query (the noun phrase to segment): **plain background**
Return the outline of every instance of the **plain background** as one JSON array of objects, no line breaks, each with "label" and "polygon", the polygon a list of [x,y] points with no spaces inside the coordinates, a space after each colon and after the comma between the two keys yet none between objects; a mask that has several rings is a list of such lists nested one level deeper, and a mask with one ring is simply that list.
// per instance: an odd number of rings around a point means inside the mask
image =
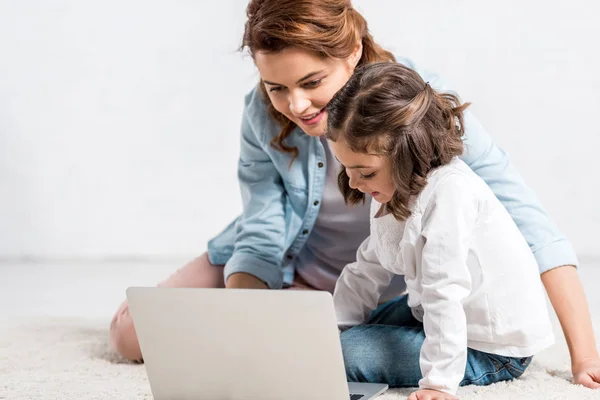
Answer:
[{"label": "plain background", "polygon": [[[258,75],[248,55],[238,52],[245,18],[246,0],[209,1],[157,0],[116,1],[0,0],[0,260],[63,260],[154,259],[193,257],[205,251],[207,240],[226,226],[241,210],[236,171],[243,95],[257,82]],[[404,1],[362,0],[353,3],[366,17],[376,41],[396,54],[407,56],[450,81],[463,100],[472,102],[477,116],[502,148],[506,151],[563,232],[570,238],[580,256],[599,256],[597,228],[600,222],[598,163],[600,99],[600,53],[598,49],[600,3],[593,1],[545,2],[540,0],[491,2],[471,1]]]}]

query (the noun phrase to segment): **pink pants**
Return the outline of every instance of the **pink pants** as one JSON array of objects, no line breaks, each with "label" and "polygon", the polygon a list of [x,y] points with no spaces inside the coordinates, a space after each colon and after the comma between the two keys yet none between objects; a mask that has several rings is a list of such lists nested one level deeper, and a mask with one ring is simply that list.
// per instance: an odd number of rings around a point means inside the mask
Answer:
[{"label": "pink pants", "polygon": [[[182,287],[205,288],[224,288],[223,266],[218,266],[212,265],[209,261],[207,253],[193,260],[179,269],[164,281],[158,284],[159,287]],[[129,312],[127,301],[124,301],[119,308],[113,318],[110,327],[110,343],[114,350],[129,360],[141,362],[142,356],[132,318]],[[301,280],[297,279],[290,289],[312,290],[314,289]]]}]

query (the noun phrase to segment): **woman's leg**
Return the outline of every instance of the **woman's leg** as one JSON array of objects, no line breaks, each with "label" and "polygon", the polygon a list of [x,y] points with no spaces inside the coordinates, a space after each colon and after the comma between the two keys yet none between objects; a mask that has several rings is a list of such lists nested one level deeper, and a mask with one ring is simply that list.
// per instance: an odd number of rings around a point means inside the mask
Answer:
[{"label": "woman's leg", "polygon": [[[203,255],[193,260],[179,269],[164,281],[158,284],[159,287],[183,287],[206,288],[224,288],[223,266],[216,266],[211,264],[208,258],[208,254],[204,253]],[[140,348],[127,301],[124,301],[119,308],[114,316],[110,326],[110,341],[111,345],[119,354],[128,359],[134,361],[141,361],[142,357]]]},{"label": "woman's leg", "polygon": [[[224,280],[223,265],[216,266],[210,263],[207,252],[179,269],[164,281],[158,284],[159,287],[177,287],[208,288],[225,288]],[[113,318],[110,328],[110,342],[112,347],[120,354],[127,359],[133,361],[142,362],[142,357],[141,352],[134,326],[127,301],[124,301]],[[291,290],[316,290],[298,276],[297,275],[294,284],[288,288]]]}]

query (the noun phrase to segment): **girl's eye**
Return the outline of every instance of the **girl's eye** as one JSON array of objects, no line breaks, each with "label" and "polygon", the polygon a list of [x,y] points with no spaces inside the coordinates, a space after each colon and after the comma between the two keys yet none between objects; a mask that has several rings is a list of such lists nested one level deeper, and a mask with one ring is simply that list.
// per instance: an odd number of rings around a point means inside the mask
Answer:
[{"label": "girl's eye", "polygon": [[312,88],[316,87],[320,85],[322,81],[322,79],[317,79],[319,80],[314,80],[306,83],[304,86],[308,88]]},{"label": "girl's eye", "polygon": [[369,179],[373,178],[376,174],[374,171],[373,173],[366,175],[361,174],[360,177],[363,179]]},{"label": "girl's eye", "polygon": [[269,87],[269,92],[278,92],[282,90],[282,87],[271,87],[270,89]]}]

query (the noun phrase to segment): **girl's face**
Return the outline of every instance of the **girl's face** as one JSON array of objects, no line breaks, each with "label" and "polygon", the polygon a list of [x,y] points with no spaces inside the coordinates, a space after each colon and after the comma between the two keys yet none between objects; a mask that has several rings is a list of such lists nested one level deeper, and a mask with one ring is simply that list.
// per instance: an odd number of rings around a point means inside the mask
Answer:
[{"label": "girl's face", "polygon": [[338,160],[344,167],[349,179],[349,184],[351,188],[356,189],[366,194],[370,194],[376,201],[383,204],[389,202],[392,198],[396,190],[392,180],[391,165],[390,159],[384,156],[354,152],[341,140],[336,142],[328,141],[332,151]]},{"label": "girl's face", "polygon": [[326,132],[327,122],[326,106],[338,90],[342,88],[351,76],[362,54],[362,46],[357,46],[355,52],[346,59],[323,58],[311,52],[293,47],[288,48],[276,53],[259,52],[255,54],[255,62],[261,77],[262,83],[265,87],[274,108],[300,127],[305,133],[311,136],[321,136]]}]

